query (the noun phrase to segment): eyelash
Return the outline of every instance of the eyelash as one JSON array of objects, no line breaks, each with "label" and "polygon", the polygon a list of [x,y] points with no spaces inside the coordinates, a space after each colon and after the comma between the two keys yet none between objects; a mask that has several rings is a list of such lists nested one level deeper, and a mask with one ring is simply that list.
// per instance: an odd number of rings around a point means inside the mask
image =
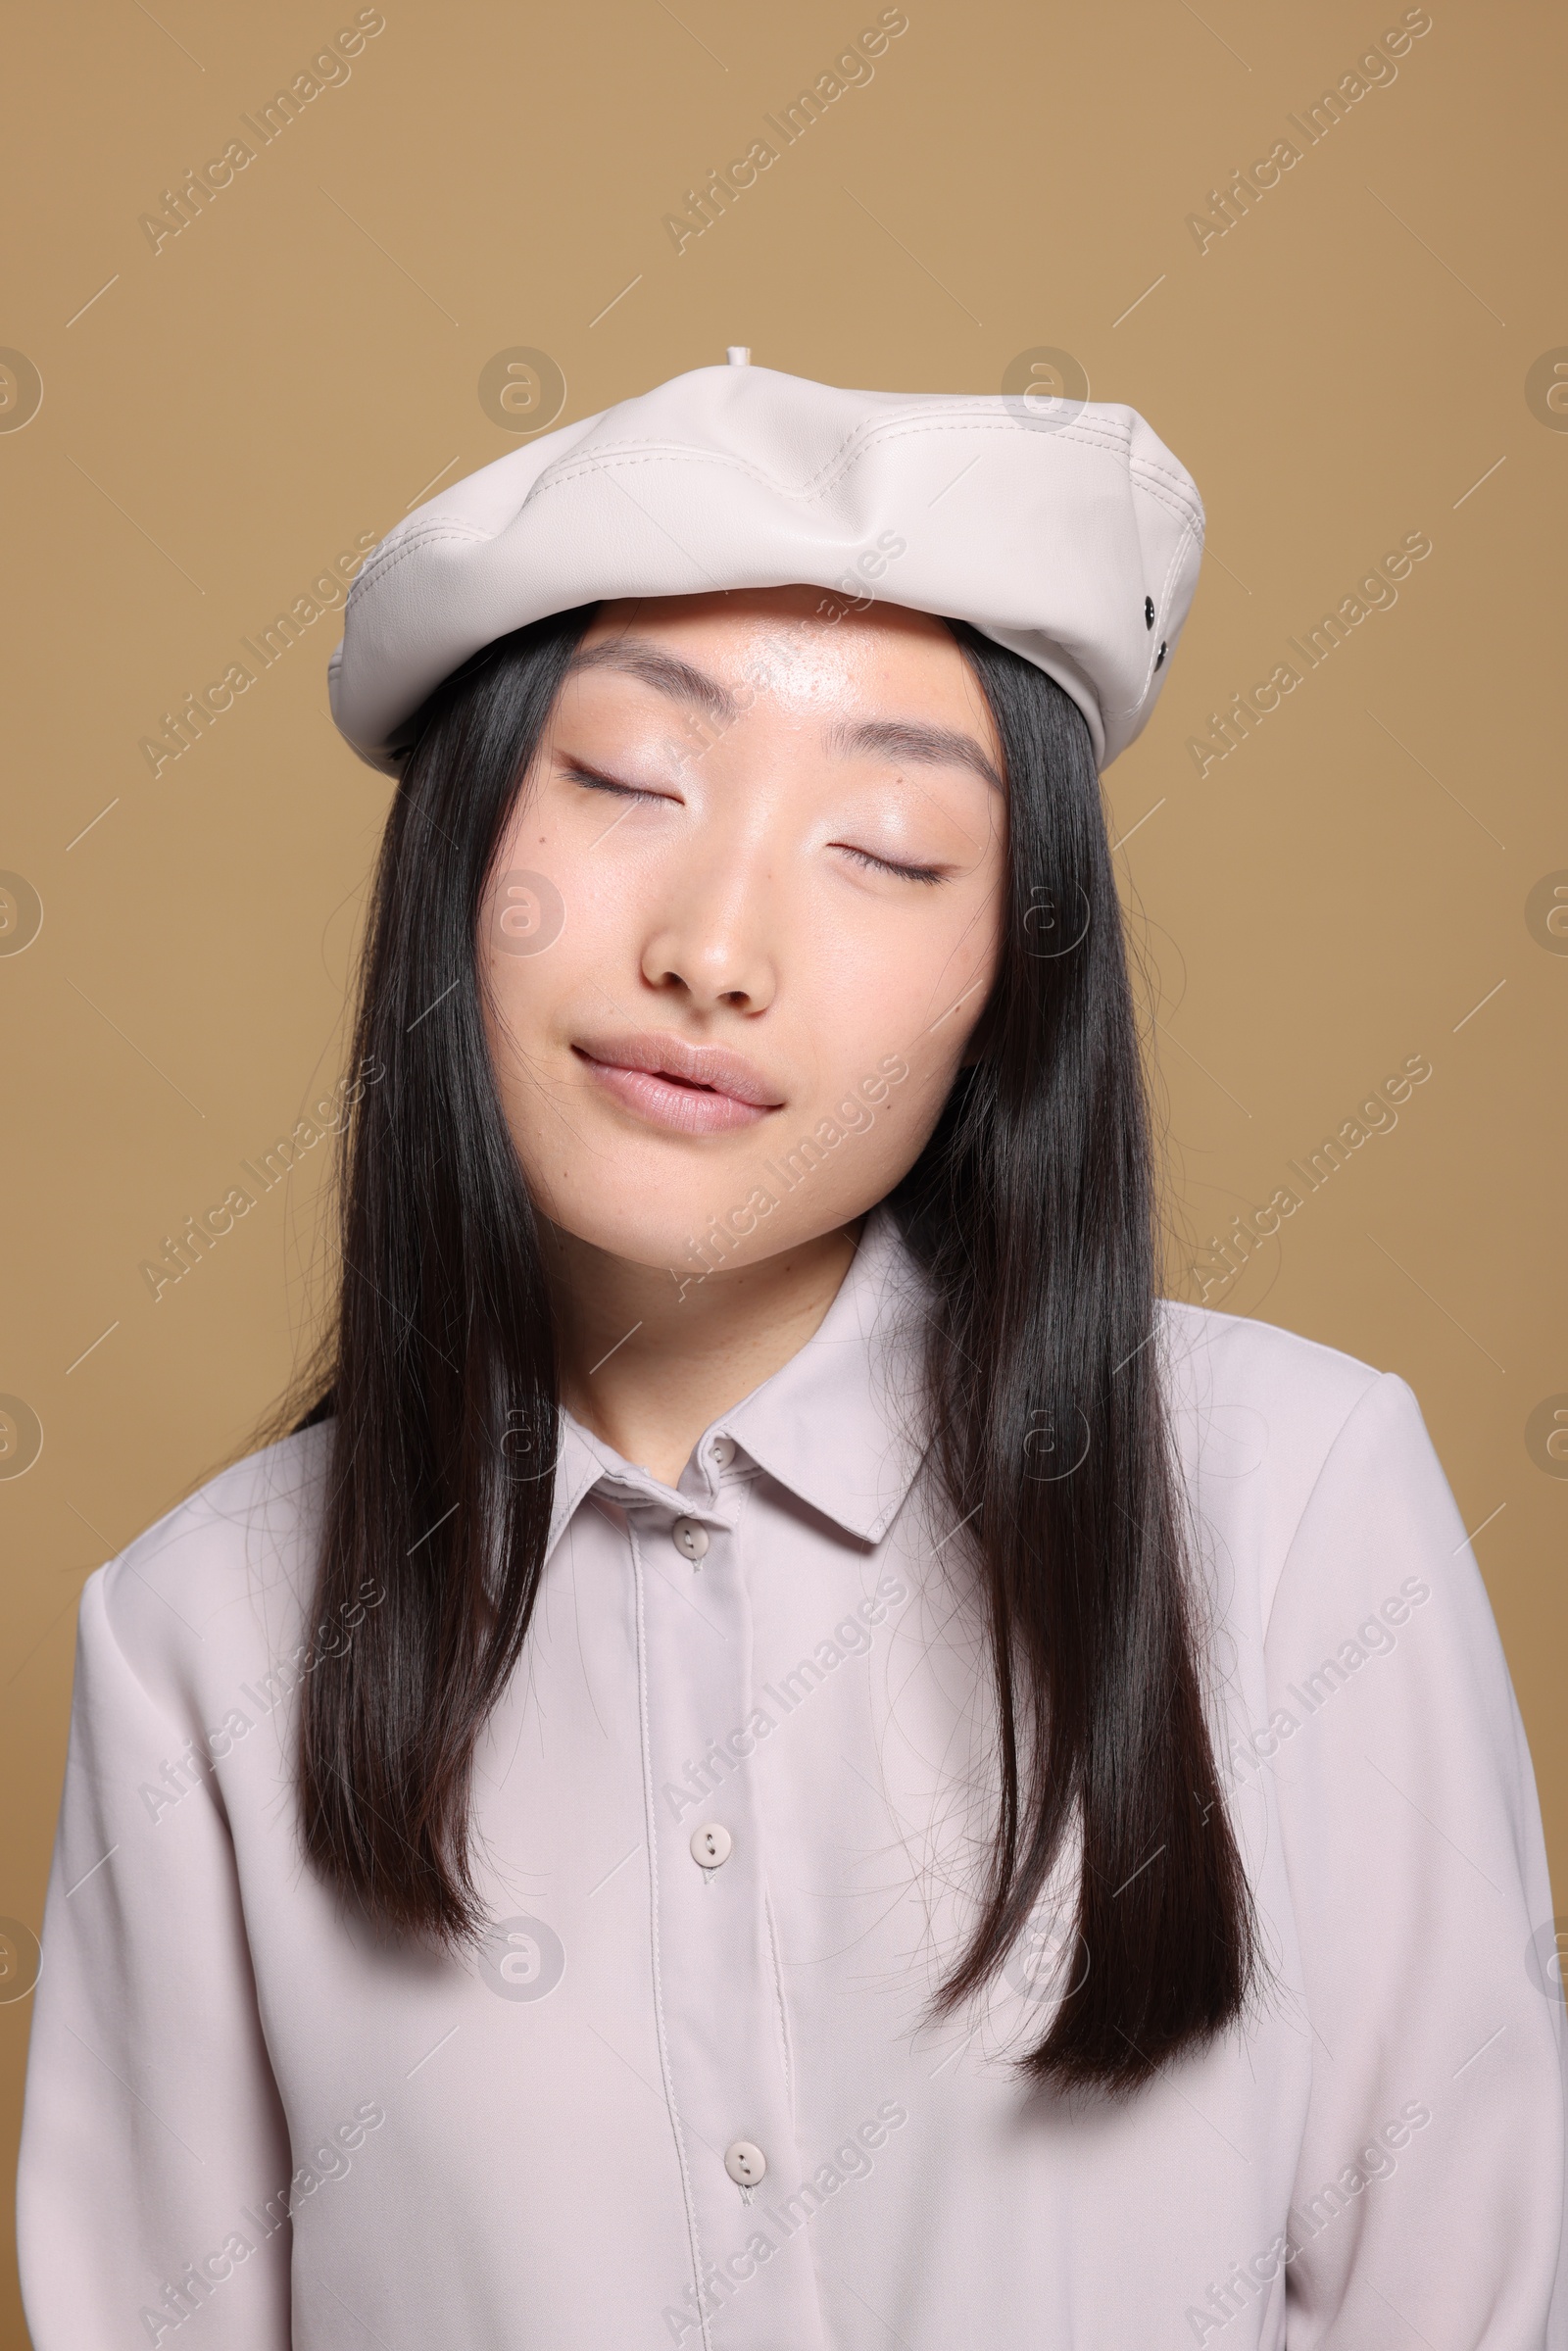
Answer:
[{"label": "eyelash", "polygon": [[627,786],[612,778],[572,763],[564,769],[572,781],[586,788],[611,796],[644,802],[668,801],[677,806],[673,795],[656,792],[646,788]]},{"label": "eyelash", "polygon": [[[885,872],[928,886],[941,885],[948,877],[937,868],[903,864],[879,857],[870,853],[847,844],[835,844],[844,854],[869,869]],[[673,800],[673,796],[625,785],[590,769],[572,763],[565,769],[573,781],[588,789],[633,801]]]},{"label": "eyelash", "polygon": [[937,868],[906,865],[884,859],[862,850],[844,844],[836,844],[844,854],[869,868],[886,872],[929,886],[943,883],[948,877]]}]

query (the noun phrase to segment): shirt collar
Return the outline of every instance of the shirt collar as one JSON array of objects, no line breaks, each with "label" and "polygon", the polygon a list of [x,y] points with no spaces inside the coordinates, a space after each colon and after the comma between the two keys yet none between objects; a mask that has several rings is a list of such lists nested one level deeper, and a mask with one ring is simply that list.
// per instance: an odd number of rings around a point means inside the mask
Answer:
[{"label": "shirt collar", "polygon": [[[890,1211],[880,1206],[868,1215],[853,1261],[818,1330],[783,1366],[704,1433],[729,1435],[769,1476],[817,1512],[861,1541],[879,1543],[904,1503],[920,1465],[921,1280]],[[655,1481],[624,1462],[563,1408],[549,1545],[550,1549],[590,1492],[601,1484],[654,1489]]]},{"label": "shirt collar", "polygon": [[[589,1434],[563,1405],[558,1412],[559,1441],[551,1518],[545,1555],[547,1559],[588,1494],[606,1477],[606,1457],[609,1447],[602,1453]],[[628,1477],[637,1475],[628,1468]]]},{"label": "shirt collar", "polygon": [[921,1414],[921,1280],[890,1211],[880,1206],[867,1218],[855,1258],[821,1325],[803,1348],[719,1423],[775,1480],[849,1532],[868,1542],[880,1541],[905,1501],[922,1459],[923,1445],[916,1433]]}]

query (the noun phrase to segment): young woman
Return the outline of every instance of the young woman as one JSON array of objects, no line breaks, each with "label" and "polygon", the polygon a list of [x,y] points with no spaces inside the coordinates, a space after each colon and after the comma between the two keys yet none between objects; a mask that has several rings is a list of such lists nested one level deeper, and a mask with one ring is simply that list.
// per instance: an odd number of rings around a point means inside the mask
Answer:
[{"label": "young woman", "polygon": [[1148,718],[1192,597],[1201,514],[1187,475],[1132,412],[848,392],[743,367],[702,370],[505,458],[402,525],[355,583],[333,699],[349,740],[398,776],[372,907],[353,1059],[336,1327],[295,1432],[216,1480],[89,1582],[29,2075],[21,2190],[24,2283],[36,2351],[192,2340],[240,2351],[962,2346],[1562,2347],[1563,2041],[1541,1823],[1522,1727],[1482,1582],[1409,1387],[1285,1331],[1162,1300],[1144,1081],[1097,771]]}]

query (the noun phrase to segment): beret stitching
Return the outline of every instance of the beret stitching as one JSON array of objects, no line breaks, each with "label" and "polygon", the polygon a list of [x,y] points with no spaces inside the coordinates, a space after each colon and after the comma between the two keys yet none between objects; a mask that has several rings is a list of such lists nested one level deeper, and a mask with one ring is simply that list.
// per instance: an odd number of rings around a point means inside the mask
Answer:
[{"label": "beret stitching", "polygon": [[[1126,445],[1118,438],[1105,439],[1092,431],[1074,431],[1070,428],[1061,428],[1062,437],[1115,454],[1122,454]],[[1147,482],[1133,477],[1132,463],[1129,457],[1128,485],[1130,491],[1144,490],[1168,504],[1172,503],[1153,482]],[[839,478],[843,478],[868,452],[868,447],[863,447],[848,460]],[[979,430],[1008,430],[1000,420],[980,419]],[[1190,506],[1184,501],[1175,508],[1181,519],[1187,519],[1191,512]],[[914,426],[912,430],[950,430],[953,426]]]},{"label": "beret stitching", "polygon": [[[632,438],[601,442],[581,454],[576,466],[568,468],[566,458],[559,461],[562,470],[547,468],[533,487],[537,491],[596,469],[604,457],[636,451],[652,454],[663,457],[687,457],[739,466],[764,485],[796,500],[816,496],[859,444],[861,451],[881,439],[922,432],[956,432],[968,429],[1015,431],[1015,420],[999,417],[992,411],[976,409],[955,416],[945,411],[865,420],[850,433],[835,452],[805,482],[794,488],[728,455],[673,443],[661,443]],[[1131,429],[1105,425],[1083,426],[1076,424],[1059,428],[1068,437],[1130,455]]]},{"label": "beret stitching", "polygon": [[[531,486],[519,514],[551,491],[596,473],[608,475],[627,467],[675,460],[737,469],[763,487],[800,505],[818,498],[831,483],[829,465],[841,467],[838,479],[868,454],[875,440],[923,432],[1014,431],[1013,421],[980,416],[953,422],[894,419],[875,432],[864,432],[857,449],[852,436],[802,491],[792,491],[740,458],[677,445],[653,445],[628,442],[596,451],[575,464],[548,471]],[[433,520],[409,530],[379,564],[367,565],[354,584],[361,603],[410,555],[440,539],[461,539],[472,544],[493,543],[500,533],[487,533],[450,518]],[[1130,436],[1069,426],[1062,428],[1062,437],[1114,454],[1125,452]]]},{"label": "beret stitching", "polygon": [[1155,500],[1180,519],[1188,529],[1200,537],[1203,518],[1200,509],[1195,509],[1190,501],[1152,477],[1131,478],[1130,485],[1134,491]]},{"label": "beret stitching", "polygon": [[[470,544],[493,543],[494,536],[459,523],[435,521],[410,530],[372,573],[367,568],[355,583],[361,599],[371,588],[380,584],[402,562],[424,546],[442,540],[463,540]],[[1140,486],[1176,511],[1187,523],[1167,565],[1157,602],[1161,611],[1173,576],[1189,545],[1198,535],[1188,501],[1167,495],[1160,484],[1149,479]],[[697,451],[651,451],[641,458],[623,457],[616,465],[648,464],[662,456],[687,456],[698,461],[735,465],[768,486],[775,486],[739,461]],[[1123,718],[1134,714],[1146,701],[1153,674],[1152,646],[1142,688],[1132,703],[1104,712],[1105,717]],[[863,444],[845,465],[846,472],[869,452]],[[611,471],[609,466],[585,465],[580,471]],[[911,429],[944,430],[953,428],[940,426],[919,426]],[[553,482],[535,486],[535,490],[556,486]],[[983,420],[981,429],[998,429]],[[560,475],[556,481],[564,481],[569,476]]]},{"label": "beret stitching", "polygon": [[463,540],[470,544],[490,543],[495,535],[453,521],[434,521],[411,530],[385,553],[381,561],[372,567],[368,565],[357,577],[354,587],[360,601],[403,561],[421,547],[442,539]]},{"label": "beret stitching", "polygon": [[[494,536],[462,524],[434,522],[410,530],[375,569],[363,571],[355,583],[361,602],[368,591],[381,583],[400,563],[424,546],[442,540],[462,540],[470,544],[493,543]],[[1160,484],[1147,479],[1142,487],[1182,515],[1187,523],[1167,565],[1156,604],[1163,610],[1166,593],[1189,545],[1198,535],[1188,501],[1166,494]],[[765,478],[736,459],[710,459],[710,453],[676,451],[652,452],[641,458],[622,458],[619,465],[651,463],[659,456],[679,455],[702,461],[735,465],[768,486]],[[1152,645],[1142,687],[1132,703],[1104,712],[1107,717],[1123,718],[1135,714],[1146,699],[1154,674]],[[868,453],[864,445],[845,464],[845,472]],[[604,466],[583,466],[582,471],[611,470]],[[912,429],[950,430],[950,426],[929,426]],[[997,428],[983,423],[982,430]],[[341,646],[334,658],[341,660]],[[535,488],[556,486],[551,482]]]},{"label": "beret stitching", "polygon": [[[858,430],[801,488],[792,490],[740,458],[675,445],[661,446],[628,442],[604,445],[576,463],[539,477],[526,496],[520,513],[548,491],[600,472],[608,474],[627,466],[673,460],[735,468],[763,487],[800,505],[816,499],[866,456],[877,441],[922,433],[1013,432],[1012,420],[973,414],[958,419],[894,419]],[[1115,454],[1127,454],[1129,489],[1142,489],[1186,520],[1194,514],[1191,501],[1180,494],[1174,477],[1151,461],[1132,458],[1129,434],[1072,425],[1060,428],[1063,439]],[[418,548],[445,539],[490,544],[498,536],[449,518],[432,517],[430,522],[411,528],[380,561],[365,567],[355,584],[360,602]]]},{"label": "beret stitching", "polygon": [[[830,461],[841,472],[831,477],[823,466],[804,489],[792,490],[735,456],[678,446],[645,446],[645,454],[613,456],[602,450],[565,468],[542,475],[530,490],[525,507],[555,489],[595,473],[607,473],[640,465],[682,461],[736,469],[761,486],[800,505],[814,500],[866,453],[871,445],[870,435],[852,454],[848,443]],[[892,424],[882,428],[879,439],[920,432],[1013,431],[1011,422],[974,418],[959,424]],[[1060,437],[1114,454],[1124,453],[1127,445],[1121,438],[1063,426]],[[628,454],[637,444],[623,444]]]},{"label": "beret stitching", "polygon": [[1173,470],[1154,459],[1141,456],[1131,456],[1129,460],[1130,472],[1140,475],[1150,475],[1169,484],[1184,506],[1193,512],[1198,512],[1198,503],[1191,492],[1186,488],[1184,475],[1178,470]]}]

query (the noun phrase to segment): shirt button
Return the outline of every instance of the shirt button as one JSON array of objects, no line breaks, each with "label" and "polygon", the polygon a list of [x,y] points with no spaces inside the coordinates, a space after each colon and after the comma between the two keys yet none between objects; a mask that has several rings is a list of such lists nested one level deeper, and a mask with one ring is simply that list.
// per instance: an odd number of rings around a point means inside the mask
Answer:
[{"label": "shirt button", "polygon": [[737,1448],[734,1439],[725,1436],[719,1436],[713,1440],[710,1449],[710,1456],[714,1466],[721,1471],[728,1468],[734,1460]]},{"label": "shirt button", "polygon": [[695,1563],[704,1557],[709,1547],[710,1540],[707,1530],[697,1522],[689,1518],[676,1520],[672,1529],[672,1540],[678,1551],[689,1560]]},{"label": "shirt button", "polygon": [[719,1823],[710,1823],[698,1828],[690,1838],[690,1849],[694,1859],[706,1869],[717,1868],[727,1860],[733,1848],[733,1840],[727,1829]]},{"label": "shirt button", "polygon": [[766,2160],[760,2149],[751,2142],[737,2140],[727,2148],[724,2158],[725,2167],[730,2178],[742,2186],[751,2187],[760,2181],[766,2171]]}]

